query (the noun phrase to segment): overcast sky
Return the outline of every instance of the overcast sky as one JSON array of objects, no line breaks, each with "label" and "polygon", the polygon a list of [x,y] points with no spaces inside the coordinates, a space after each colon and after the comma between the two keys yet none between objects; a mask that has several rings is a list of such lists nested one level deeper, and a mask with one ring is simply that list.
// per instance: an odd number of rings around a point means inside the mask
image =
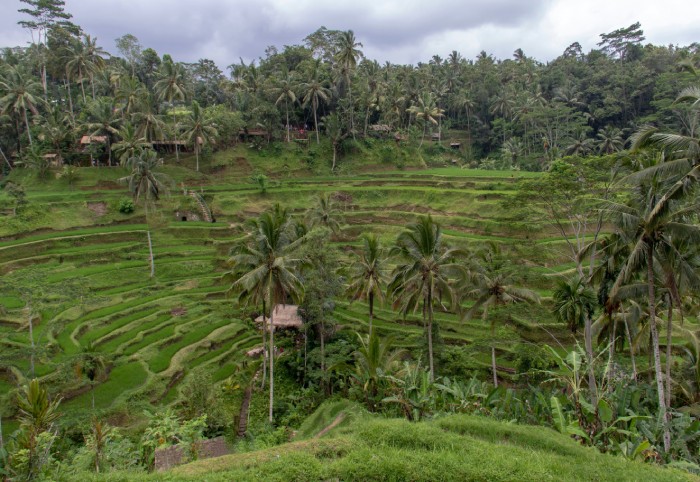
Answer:
[{"label": "overcast sky", "polygon": [[[595,47],[600,34],[640,21],[648,43],[683,45],[700,41],[700,3],[696,0],[441,0],[188,0],[66,0],[65,10],[73,15],[73,21],[108,51],[116,53],[114,39],[126,33],[134,34],[144,47],[151,47],[161,54],[169,53],[177,61],[194,62],[201,58],[213,59],[222,70],[242,57],[246,62],[262,56],[267,45],[281,46],[301,43],[304,37],[322,26],[332,29],[353,30],[366,56],[381,62],[408,63],[426,62],[434,53],[446,57],[453,49],[472,60],[482,49],[500,59],[510,58],[515,49],[522,48],[526,55],[545,62],[559,55],[572,43],[578,41],[586,52]],[[31,39],[29,32],[20,28],[16,21],[26,17],[16,11],[24,6],[19,0],[0,0],[0,47],[26,45]]]}]

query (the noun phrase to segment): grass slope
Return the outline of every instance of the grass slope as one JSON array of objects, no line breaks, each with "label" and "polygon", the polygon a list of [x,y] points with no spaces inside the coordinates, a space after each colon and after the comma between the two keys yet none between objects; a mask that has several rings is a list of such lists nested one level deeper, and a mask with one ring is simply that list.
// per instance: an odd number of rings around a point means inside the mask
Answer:
[{"label": "grass slope", "polygon": [[[323,437],[296,441],[263,450],[192,462],[165,473],[145,475],[141,474],[116,473],[101,477],[93,476],[93,480],[119,481],[123,480],[168,481],[203,480],[212,481],[316,481],[320,480],[419,481],[483,480],[494,481],[599,481],[603,480],[665,482],[697,480],[689,474],[602,454],[591,448],[582,447],[570,438],[545,428],[514,425],[474,416],[454,415],[425,422],[411,423],[401,419],[377,419],[365,414],[350,424],[336,429]],[[336,412],[333,405],[321,407],[326,415]],[[317,426],[318,419],[327,417],[315,414],[316,420],[309,424]]]}]

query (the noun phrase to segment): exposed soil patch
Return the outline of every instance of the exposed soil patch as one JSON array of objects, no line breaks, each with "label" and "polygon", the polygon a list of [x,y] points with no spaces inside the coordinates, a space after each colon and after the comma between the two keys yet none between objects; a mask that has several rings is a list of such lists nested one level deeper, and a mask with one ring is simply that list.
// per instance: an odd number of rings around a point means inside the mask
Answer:
[{"label": "exposed soil patch", "polygon": [[170,312],[172,316],[183,316],[187,314],[187,309],[184,307],[178,307],[171,309],[171,311]]},{"label": "exposed soil patch", "polygon": [[152,404],[157,404],[161,402],[165,398],[169,392],[183,377],[185,373],[184,369],[180,369],[172,375],[172,376],[163,392],[156,399],[152,400]]},{"label": "exposed soil patch", "polygon": [[87,204],[87,208],[89,209],[98,216],[103,216],[107,213],[108,209],[107,204],[104,202],[88,202]]}]

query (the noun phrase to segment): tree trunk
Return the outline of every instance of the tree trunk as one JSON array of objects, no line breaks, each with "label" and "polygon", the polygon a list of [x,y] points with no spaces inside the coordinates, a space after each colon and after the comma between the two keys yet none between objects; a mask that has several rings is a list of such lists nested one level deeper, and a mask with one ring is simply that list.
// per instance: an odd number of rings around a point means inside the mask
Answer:
[{"label": "tree trunk", "polygon": [[317,143],[317,145],[320,144],[320,140],[319,133],[317,118],[317,106],[315,102],[314,103],[314,123],[316,135]]},{"label": "tree trunk", "polygon": [[289,122],[288,103],[287,98],[285,98],[285,102],[286,120],[286,127],[285,125],[286,133],[286,140],[288,144],[290,141],[290,127]]},{"label": "tree trunk", "polygon": [[154,255],[153,256],[152,242],[150,233],[149,229],[147,232],[147,237],[149,250],[150,270],[150,277],[153,278],[155,274]]},{"label": "tree trunk", "polygon": [[74,123],[74,110],[73,105],[71,88],[69,79],[65,79],[65,84],[67,88],[69,102],[69,106],[71,114],[71,118]]},{"label": "tree trunk", "polygon": [[199,147],[197,138],[195,138],[195,145],[196,163],[196,171],[199,172]]},{"label": "tree trunk", "polygon": [[334,140],[332,143],[333,154],[332,163],[332,171],[335,171],[336,166],[337,150],[337,144]]},{"label": "tree trunk", "polygon": [[628,341],[630,348],[630,355],[632,367],[632,378],[636,381],[637,372],[636,365],[635,355],[633,342],[630,331],[629,326],[625,319],[625,328]]},{"label": "tree trunk", "polygon": [[373,326],[373,313],[374,297],[374,293],[370,291],[368,299],[369,303],[369,334],[370,338],[372,336]]},{"label": "tree trunk", "polygon": [[321,347],[321,368],[323,379],[323,386],[324,392],[327,392],[326,376],[325,357],[325,324],[322,318],[321,325],[320,335]]},{"label": "tree trunk", "polygon": [[668,301],[669,305],[668,310],[667,329],[666,352],[666,365],[665,369],[666,373],[666,394],[666,407],[669,411],[671,407],[671,382],[672,346],[672,335],[673,325],[672,321],[673,317],[673,302],[670,295]]},{"label": "tree trunk", "polygon": [[[173,135],[175,147],[176,158],[176,162],[180,163],[179,162],[179,151],[177,141],[177,133],[176,118],[174,110],[174,106],[172,106],[173,110]],[[171,105],[172,103],[172,98],[171,100]]]},{"label": "tree trunk", "polygon": [[30,366],[31,378],[35,378],[35,371],[34,356],[35,348],[33,332],[33,324],[32,313],[30,309],[28,318],[29,324],[30,348]]},{"label": "tree trunk", "polygon": [[432,293],[432,287],[429,287],[428,294],[426,300],[427,305],[428,323],[428,346],[429,364],[429,368],[430,382],[434,382],[434,370],[433,347],[433,335],[432,331],[433,325]]},{"label": "tree trunk", "polygon": [[6,156],[5,156],[4,152],[0,146],[0,156],[1,154],[3,158],[7,165],[10,171],[11,169],[12,171],[13,167]]},{"label": "tree trunk", "polygon": [[263,372],[262,376],[261,389],[263,389],[265,385],[267,372],[267,364],[266,341],[267,322],[266,320],[267,316],[265,300],[263,298],[262,305],[262,315],[263,319],[262,328],[262,346],[263,350],[262,354],[263,358]]},{"label": "tree trunk", "polygon": [[653,264],[654,258],[653,253],[654,247],[652,243],[648,243],[647,248],[647,271],[648,285],[649,307],[649,317],[654,363],[654,367],[657,389],[659,409],[659,418],[664,425],[663,434],[664,452],[670,451],[670,431],[668,425],[668,420],[666,406],[666,401],[664,391],[663,374],[661,366],[659,340],[658,332],[656,324],[655,303],[655,294]]},{"label": "tree trunk", "polygon": [[270,304],[270,326],[269,349],[269,359],[270,357],[269,366],[269,421],[271,425],[273,422],[273,413],[274,391],[274,327],[273,320],[275,307],[271,299]]},{"label": "tree trunk", "polygon": [[31,147],[33,144],[30,130],[29,121],[28,123],[27,109],[23,107],[23,113],[29,141]]},{"label": "tree trunk", "polygon": [[597,407],[598,400],[597,391],[597,386],[594,372],[593,363],[594,358],[593,353],[592,339],[591,322],[590,315],[586,314],[584,322],[584,335],[588,369],[588,383],[591,394],[591,402],[594,407]]},{"label": "tree trunk", "polygon": [[498,388],[497,368],[496,364],[495,345],[495,341],[492,341],[491,353],[492,363],[492,371],[494,387]]}]

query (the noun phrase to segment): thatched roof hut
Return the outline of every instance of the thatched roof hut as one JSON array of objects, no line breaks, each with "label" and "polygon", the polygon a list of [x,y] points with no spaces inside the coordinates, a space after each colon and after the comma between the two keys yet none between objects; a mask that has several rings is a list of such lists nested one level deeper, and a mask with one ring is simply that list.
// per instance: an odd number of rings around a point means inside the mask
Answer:
[{"label": "thatched roof hut", "polygon": [[[273,326],[277,328],[293,328],[298,329],[303,326],[303,322],[298,313],[298,306],[294,305],[283,305],[279,304],[275,306],[273,314]],[[255,319],[256,323],[263,323],[263,316],[261,315]],[[265,318],[266,325],[269,325],[269,318]]]},{"label": "thatched roof hut", "polygon": [[80,144],[83,145],[87,145],[93,143],[103,143],[101,144],[107,143],[107,136],[90,136],[86,135],[81,137]]}]

